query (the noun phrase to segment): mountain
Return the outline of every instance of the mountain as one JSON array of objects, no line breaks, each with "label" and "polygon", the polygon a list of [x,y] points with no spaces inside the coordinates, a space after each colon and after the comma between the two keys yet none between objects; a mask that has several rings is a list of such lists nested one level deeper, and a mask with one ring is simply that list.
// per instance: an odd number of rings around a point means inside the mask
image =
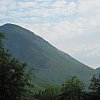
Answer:
[{"label": "mountain", "polygon": [[33,73],[35,73],[36,77],[38,77],[42,80],[44,80],[55,83],[59,83],[63,82],[70,76],[76,75],[81,79],[86,82],[90,79],[95,72],[93,69],[81,63],[75,59],[73,58],[69,55],[61,51],[53,46],[48,42],[43,39],[32,32],[28,30],[17,25],[11,24],[7,24],[0,26],[0,32],[4,32],[6,37],[6,38],[5,42],[4,40],[5,46],[9,51],[12,55],[14,57],[19,59],[24,62],[27,62],[28,65],[30,70],[34,68]]},{"label": "mountain", "polygon": [[100,73],[100,67],[98,67],[97,69],[96,67],[96,72],[99,73]]}]

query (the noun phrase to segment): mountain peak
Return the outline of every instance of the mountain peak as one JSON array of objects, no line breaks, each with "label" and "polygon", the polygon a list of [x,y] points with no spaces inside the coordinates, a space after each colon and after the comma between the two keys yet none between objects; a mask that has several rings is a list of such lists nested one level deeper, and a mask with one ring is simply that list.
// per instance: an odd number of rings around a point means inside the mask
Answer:
[{"label": "mountain peak", "polygon": [[8,26],[6,27],[11,26],[9,27],[14,26],[18,26],[18,25],[10,23],[5,23],[7,24],[2,25],[2,27]]},{"label": "mountain peak", "polygon": [[8,30],[17,31],[21,33],[29,33],[34,34],[34,33],[27,29],[23,27],[16,24],[8,23],[5,24],[1,26],[0,25],[1,29],[5,30],[4,29]]},{"label": "mountain peak", "polygon": [[26,29],[16,24],[8,23],[5,24],[0,27],[12,28],[16,27],[14,28],[19,28]]},{"label": "mountain peak", "polygon": [[[19,25],[12,23],[6,23],[1,26],[19,26]],[[20,27],[21,27],[21,26],[20,25]]]}]

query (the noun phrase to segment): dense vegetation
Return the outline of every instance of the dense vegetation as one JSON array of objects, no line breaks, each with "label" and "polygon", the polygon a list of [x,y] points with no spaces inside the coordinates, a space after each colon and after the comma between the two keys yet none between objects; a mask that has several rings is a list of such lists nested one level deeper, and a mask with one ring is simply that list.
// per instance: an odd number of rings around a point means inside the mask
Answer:
[{"label": "dense vegetation", "polygon": [[58,88],[52,85],[53,86],[49,85],[48,88],[47,86],[45,90],[41,91],[37,94],[34,96],[40,100],[100,100],[100,74],[96,75],[95,75],[91,78],[89,88],[87,89],[86,90],[85,86],[82,81],[79,80],[76,76],[72,77],[62,84],[60,88],[59,86]]},{"label": "dense vegetation", "polygon": [[11,56],[5,48],[3,47],[2,38],[4,38],[4,34],[2,33],[0,33],[0,100],[25,100],[27,96],[28,97],[29,96],[31,92],[28,88],[30,87],[34,87],[33,86],[30,82],[31,78],[30,73],[26,72],[25,69],[26,65],[25,63],[21,63],[20,61],[16,59],[11,57]]}]

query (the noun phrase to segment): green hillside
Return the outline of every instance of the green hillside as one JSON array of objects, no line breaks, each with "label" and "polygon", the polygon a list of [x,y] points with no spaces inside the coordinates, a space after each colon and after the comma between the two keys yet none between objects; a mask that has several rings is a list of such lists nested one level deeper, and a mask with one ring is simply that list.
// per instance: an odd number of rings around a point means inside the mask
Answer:
[{"label": "green hillside", "polygon": [[5,44],[5,46],[13,56],[14,57],[19,59],[22,61],[27,62],[28,66],[29,64],[29,69],[34,69],[33,72],[34,74],[35,72],[36,77],[38,77],[42,80],[47,80],[45,81],[56,83],[60,83],[64,81],[70,76],[76,75],[81,79],[86,82],[88,82],[92,76],[95,72],[93,69],[81,63],[75,59],[73,58],[69,55],[59,50],[46,41],[40,37],[36,35],[32,32],[26,29],[16,25],[12,24],[6,24],[2,26],[0,26],[0,32],[4,32],[6,37]]}]

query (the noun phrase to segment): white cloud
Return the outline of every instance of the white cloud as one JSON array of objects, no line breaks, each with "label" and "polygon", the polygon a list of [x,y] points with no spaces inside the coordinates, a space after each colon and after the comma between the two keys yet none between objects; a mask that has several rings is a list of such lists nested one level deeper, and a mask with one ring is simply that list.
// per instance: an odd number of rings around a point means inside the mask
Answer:
[{"label": "white cloud", "polygon": [[90,24],[91,24],[91,26],[95,27],[100,26],[100,15],[96,15],[94,19],[95,20],[92,20]]},{"label": "white cloud", "polygon": [[78,7],[79,5],[78,9],[79,13],[84,13],[89,12],[89,11],[94,9],[98,7],[100,7],[100,1],[98,0],[79,0],[78,4],[79,2]]},{"label": "white cloud", "polygon": [[15,8],[15,1],[13,0],[0,0],[0,13],[3,12],[1,13],[6,12],[11,9]]},{"label": "white cloud", "polygon": [[[85,57],[94,56],[100,56],[100,52],[99,54],[100,50],[100,45],[98,44],[91,45],[89,44],[84,44],[78,47],[77,45],[77,48],[72,49],[74,50],[70,49],[73,51],[73,54],[77,55],[78,53],[82,55],[81,56]],[[86,55],[83,54],[87,53],[86,54]]]},{"label": "white cloud", "polygon": [[64,16],[71,15],[74,13],[75,13],[76,7],[77,6],[75,2],[70,2],[68,5],[68,2],[64,0],[61,1],[59,0],[55,2],[51,5],[52,7],[52,14],[57,15],[61,14],[59,15],[66,15]]},{"label": "white cloud", "polygon": [[23,1],[17,3],[17,5],[18,7],[23,8],[30,7],[37,6],[37,3],[35,2],[30,1],[32,2],[28,1],[30,2],[21,2]]}]

